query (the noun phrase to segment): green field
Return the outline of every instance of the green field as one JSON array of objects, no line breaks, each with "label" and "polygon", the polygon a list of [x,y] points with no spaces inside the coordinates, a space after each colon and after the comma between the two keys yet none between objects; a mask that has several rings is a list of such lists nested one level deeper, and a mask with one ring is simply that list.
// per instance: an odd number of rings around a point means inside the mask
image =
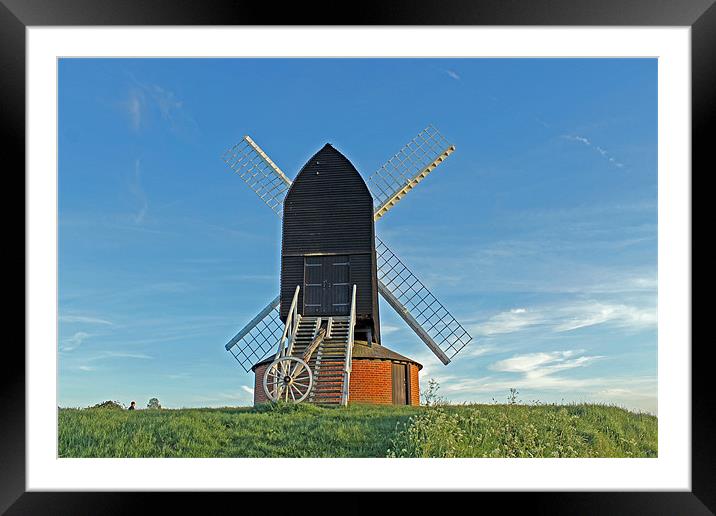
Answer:
[{"label": "green field", "polygon": [[130,411],[113,409],[59,409],[59,457],[509,457],[657,457],[657,417],[650,415],[633,413],[617,407],[591,404],[547,405],[496,404],[490,405],[445,405],[425,407],[379,407],[375,406],[323,407],[300,405],[268,405],[255,408],[167,409]]}]

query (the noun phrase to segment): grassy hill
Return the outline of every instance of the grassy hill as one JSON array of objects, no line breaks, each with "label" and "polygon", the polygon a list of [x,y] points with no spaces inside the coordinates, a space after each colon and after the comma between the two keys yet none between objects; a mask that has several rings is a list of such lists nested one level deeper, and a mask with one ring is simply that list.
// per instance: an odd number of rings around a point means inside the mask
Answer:
[{"label": "grassy hill", "polygon": [[236,408],[125,411],[111,408],[59,409],[59,457],[586,457],[657,457],[657,417],[649,415],[633,413],[617,407],[591,404],[554,405],[445,405],[426,407],[380,407],[376,406],[322,407],[303,404]]}]

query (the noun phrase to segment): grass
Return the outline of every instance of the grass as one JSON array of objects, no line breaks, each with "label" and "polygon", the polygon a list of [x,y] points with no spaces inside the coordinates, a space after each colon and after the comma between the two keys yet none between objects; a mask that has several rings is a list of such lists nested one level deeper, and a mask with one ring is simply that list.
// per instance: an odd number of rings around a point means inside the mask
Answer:
[{"label": "grass", "polygon": [[321,407],[309,405],[272,405],[242,408],[137,410],[133,411],[97,408],[85,409],[59,409],[59,457],[511,457],[657,457],[657,417],[633,413],[617,407],[591,404],[554,405],[523,405],[512,403],[504,405],[442,405],[415,407],[381,407],[377,406]]},{"label": "grass", "polygon": [[429,407],[402,426],[392,440],[388,457],[501,457],[505,458],[556,457],[657,457],[657,417],[645,414],[636,414],[614,406],[587,404],[557,405],[509,405],[474,405]]}]

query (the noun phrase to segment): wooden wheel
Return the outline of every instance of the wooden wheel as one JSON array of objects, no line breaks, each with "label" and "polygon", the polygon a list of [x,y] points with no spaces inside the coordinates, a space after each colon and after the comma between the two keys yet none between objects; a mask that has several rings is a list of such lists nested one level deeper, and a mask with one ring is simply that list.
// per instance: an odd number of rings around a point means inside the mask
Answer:
[{"label": "wooden wheel", "polygon": [[296,357],[289,356],[280,358],[276,360],[267,367],[263,379],[263,386],[266,396],[272,401],[284,401],[297,403],[303,401],[308,395],[311,389],[313,380],[310,368],[306,362]]}]

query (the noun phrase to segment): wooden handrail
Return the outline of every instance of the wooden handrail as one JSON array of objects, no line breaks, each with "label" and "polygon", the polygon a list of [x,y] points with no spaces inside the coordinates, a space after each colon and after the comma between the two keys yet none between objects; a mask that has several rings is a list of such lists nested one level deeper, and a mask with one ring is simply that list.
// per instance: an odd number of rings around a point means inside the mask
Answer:
[{"label": "wooden handrail", "polygon": [[[277,359],[290,354],[292,350],[293,344],[294,326],[297,326],[298,322],[297,303],[300,289],[300,285],[297,285],[289,311],[284,330],[278,344],[278,348],[275,357]],[[289,339],[289,345],[284,347],[284,343],[288,337]]]},{"label": "wooden handrail", "polygon": [[347,406],[349,395],[350,374],[352,369],[352,353],[354,342],[354,330],[356,319],[356,295],[357,287],[354,283],[352,291],[352,295],[348,339],[346,346],[346,355],[344,371],[344,382],[341,403]]}]

